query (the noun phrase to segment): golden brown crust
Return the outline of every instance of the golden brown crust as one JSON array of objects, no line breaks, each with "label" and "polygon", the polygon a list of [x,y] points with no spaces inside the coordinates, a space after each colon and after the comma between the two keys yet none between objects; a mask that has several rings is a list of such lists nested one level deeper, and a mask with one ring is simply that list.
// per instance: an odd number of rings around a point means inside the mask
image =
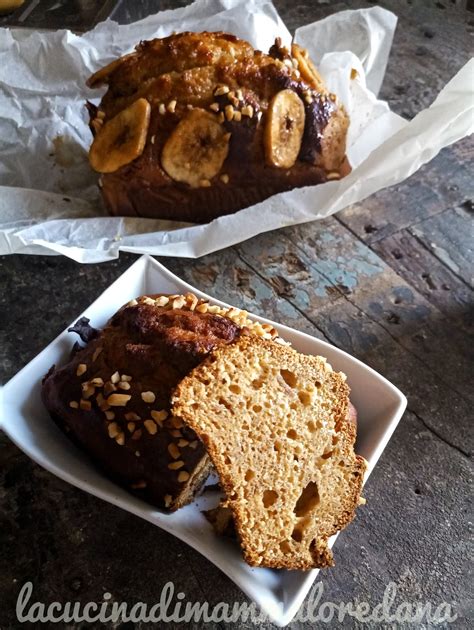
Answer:
[{"label": "golden brown crust", "polygon": [[366,462],[354,454],[355,425],[347,420],[349,408],[349,389],[342,375],[335,373],[321,357],[304,356],[289,348],[257,338],[242,337],[234,343],[218,349],[178,384],[173,397],[173,411],[195,430],[205,445],[219,476],[226,498],[223,506],[231,509],[246,562],[253,566],[296,569],[330,566],[334,563],[327,539],[353,520],[361,490]]},{"label": "golden brown crust", "polygon": [[[344,161],[348,118],[335,97],[327,93],[321,79],[305,79],[301,64],[307,64],[302,55],[295,56],[278,44],[272,47],[269,55],[256,51],[246,42],[226,33],[182,33],[162,39],[141,43],[134,53],[114,62],[91,77],[87,84],[93,88],[106,82],[108,89],[98,108],[88,105],[93,135],[100,134],[110,120],[143,97],[150,103],[151,112],[145,147],[138,157],[120,168],[101,177],[101,189],[107,208],[112,214],[131,215],[196,222],[204,222],[258,202],[278,192],[326,181],[329,170],[332,178],[347,171]],[[163,147],[179,123],[188,116],[191,107],[211,113],[230,135],[229,152],[222,166],[211,179],[203,178],[203,186],[197,187],[171,178],[162,166]],[[304,104],[306,120],[299,158],[291,168],[279,168],[268,164],[264,157],[263,140],[269,104],[275,95],[285,89],[293,90]]]}]

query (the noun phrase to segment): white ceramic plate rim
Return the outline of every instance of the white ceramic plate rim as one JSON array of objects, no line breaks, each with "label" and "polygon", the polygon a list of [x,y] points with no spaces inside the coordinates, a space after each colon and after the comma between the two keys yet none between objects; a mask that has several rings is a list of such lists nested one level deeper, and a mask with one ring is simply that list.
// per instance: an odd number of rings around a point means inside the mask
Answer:
[{"label": "white ceramic plate rim", "polygon": [[[301,580],[296,592],[286,606],[276,608],[264,595],[251,587],[233,567],[226,557],[214,556],[210,557],[195,538],[174,529],[172,521],[173,515],[165,515],[113,484],[115,491],[103,489],[83,478],[79,478],[18,439],[6,420],[8,410],[22,414],[18,404],[11,400],[9,395],[22,380],[23,376],[53,348],[71,336],[66,330],[80,317],[94,311],[98,304],[106,300],[108,292],[113,292],[116,285],[124,280],[137,274],[142,274],[141,293],[147,293],[151,274],[157,274],[176,287],[176,293],[189,291],[218,305],[230,306],[202,292],[180,279],[151,257],[146,255],[140,258],[109,287],[51,343],[8,382],[0,393],[2,397],[1,404],[0,428],[7,434],[14,443],[39,465],[65,481],[87,492],[151,522],[179,538],[204,555],[234,581],[250,599],[256,602],[275,624],[282,627],[290,622],[302,604],[319,571],[300,572]],[[362,370],[383,388],[392,401],[388,419],[368,458],[369,465],[366,480],[377,462],[404,412],[407,402],[403,393],[386,379],[371,368],[347,353],[325,342],[270,320],[249,313],[250,317],[263,323],[270,323],[276,327],[283,338],[320,346],[319,354],[327,356],[333,365],[339,361],[350,364],[355,370]],[[333,537],[331,546],[337,538]],[[110,316],[117,309],[112,309]]]}]

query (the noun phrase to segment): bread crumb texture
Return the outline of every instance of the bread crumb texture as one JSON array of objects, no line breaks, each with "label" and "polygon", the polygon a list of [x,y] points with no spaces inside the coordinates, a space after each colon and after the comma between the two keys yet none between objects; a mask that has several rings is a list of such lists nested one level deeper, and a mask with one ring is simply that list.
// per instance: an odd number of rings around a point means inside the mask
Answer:
[{"label": "bread crumb texture", "polygon": [[252,566],[294,569],[307,569],[334,565],[327,539],[352,521],[358,503],[365,469],[365,461],[354,453],[355,426],[346,421],[349,402],[349,390],[343,374],[334,372],[323,357],[302,355],[291,348],[254,336],[243,336],[234,343],[217,349],[177,385],[173,398],[173,414],[184,419],[204,443],[221,480],[226,496],[224,505],[231,509],[245,559]]}]

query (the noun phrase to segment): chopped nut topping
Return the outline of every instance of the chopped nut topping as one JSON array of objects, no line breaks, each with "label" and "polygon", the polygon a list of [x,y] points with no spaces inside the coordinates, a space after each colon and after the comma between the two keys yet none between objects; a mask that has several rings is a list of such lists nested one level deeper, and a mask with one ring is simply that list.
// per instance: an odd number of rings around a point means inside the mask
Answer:
[{"label": "chopped nut topping", "polygon": [[123,432],[120,432],[118,436],[116,438],[116,443],[122,446],[125,444],[125,436]]},{"label": "chopped nut topping", "polygon": [[92,362],[95,362],[98,357],[102,351],[104,349],[101,347],[97,347],[92,356]]},{"label": "chopped nut topping", "polygon": [[164,503],[166,508],[167,508],[171,505],[172,501],[172,496],[168,494],[167,493],[164,497]]},{"label": "chopped nut topping", "polygon": [[130,433],[132,433],[136,430],[135,429],[136,426],[134,422],[130,422],[127,424],[127,428]]},{"label": "chopped nut topping", "polygon": [[180,439],[178,442],[178,447],[185,447],[189,445],[189,441],[185,439]]},{"label": "chopped nut topping", "polygon": [[200,187],[211,187],[211,183],[210,180],[206,179],[201,179],[199,183]]},{"label": "chopped nut topping", "polygon": [[92,396],[93,396],[95,392],[95,388],[87,382],[83,383],[81,387],[82,391],[82,396],[84,399],[88,399]]},{"label": "chopped nut topping", "polygon": [[110,405],[108,404],[106,400],[103,400],[99,405],[99,409],[104,412],[110,409]]},{"label": "chopped nut topping", "polygon": [[235,93],[237,97],[239,100],[243,100],[243,93],[241,89],[238,89]]},{"label": "chopped nut topping", "polygon": [[194,310],[199,301],[197,297],[193,294],[189,293],[187,294],[186,295],[186,304],[188,308],[192,311]]},{"label": "chopped nut topping", "polygon": [[308,95],[307,94],[304,98],[305,102],[308,104],[309,104],[313,103],[313,99],[312,96]]},{"label": "chopped nut topping", "polygon": [[124,416],[127,421],[140,421],[141,419],[141,417],[135,413],[133,412],[127,412]]},{"label": "chopped nut topping", "polygon": [[194,106],[193,105],[188,103],[186,106],[188,110],[190,110],[194,109]]},{"label": "chopped nut topping", "polygon": [[135,441],[140,439],[142,435],[142,431],[141,429],[137,429],[132,435],[132,440],[134,440]]},{"label": "chopped nut topping", "polygon": [[195,440],[189,443],[189,447],[193,449],[197,449],[196,448],[198,444],[198,442],[199,441]]},{"label": "chopped nut topping", "polygon": [[253,117],[254,111],[253,107],[250,105],[246,105],[248,106],[244,106],[241,111],[242,115],[247,116],[251,118]]},{"label": "chopped nut topping", "polygon": [[131,397],[132,396],[124,394],[114,393],[107,398],[107,403],[111,406],[126,406],[126,405],[131,398]]},{"label": "chopped nut topping", "polygon": [[[136,457],[140,457],[141,454],[140,451],[136,450],[138,451],[135,451],[135,455]],[[133,440],[133,435],[132,438]]]},{"label": "chopped nut topping", "polygon": [[233,116],[233,120],[237,122],[240,122],[242,118],[242,115],[240,111],[235,111]]},{"label": "chopped nut topping", "polygon": [[115,413],[112,411],[107,410],[107,411],[104,412],[105,414],[106,419],[109,421],[113,420],[115,417]]},{"label": "chopped nut topping", "polygon": [[128,382],[132,381],[132,376],[126,375],[127,374],[122,374],[120,380],[123,381]]},{"label": "chopped nut topping", "polygon": [[90,411],[91,409],[91,402],[87,400],[81,399],[79,405],[79,406],[81,410]]},{"label": "chopped nut topping", "polygon": [[71,401],[69,404],[70,407],[76,409],[80,408],[79,407],[79,403],[76,401]]},{"label": "chopped nut topping", "polygon": [[225,184],[227,184],[229,181],[229,175],[227,174],[222,174],[220,177],[221,181]]},{"label": "chopped nut topping", "polygon": [[144,391],[146,392],[142,392],[141,395],[142,400],[146,403],[152,403],[155,401],[155,397],[156,398],[154,393],[150,391]]},{"label": "chopped nut topping", "polygon": [[231,105],[227,105],[225,108],[225,118],[229,121],[231,121],[233,119],[234,113],[234,107]]},{"label": "chopped nut topping", "polygon": [[176,444],[172,443],[171,442],[168,446],[168,451],[171,456],[173,459],[177,459],[180,457],[180,453],[179,449]]},{"label": "chopped nut topping", "polygon": [[172,470],[177,470],[181,468],[186,464],[183,463],[185,462],[180,460],[178,461],[173,462],[169,464],[168,463],[168,468]]},{"label": "chopped nut topping", "polygon": [[119,381],[118,384],[118,388],[127,391],[128,389],[129,391],[131,387],[129,382],[125,381]]},{"label": "chopped nut topping", "polygon": [[178,475],[178,482],[182,483],[186,482],[189,478],[190,476],[188,472],[186,471],[180,471]]},{"label": "chopped nut topping", "polygon": [[334,171],[327,174],[327,180],[330,181],[335,180],[339,180],[341,177],[339,172]]},{"label": "chopped nut topping", "polygon": [[149,305],[154,306],[155,304],[155,300],[148,296],[147,296],[143,299],[143,303]]},{"label": "chopped nut topping", "polygon": [[81,363],[77,366],[76,375],[79,376],[80,376],[84,374],[87,370],[87,365],[83,363]]},{"label": "chopped nut topping", "polygon": [[177,101],[175,100],[173,100],[169,102],[167,106],[167,110],[171,113],[174,113],[176,109]]},{"label": "chopped nut topping", "polygon": [[172,307],[174,309],[179,309],[183,308],[184,305],[185,307],[186,302],[186,298],[183,296],[179,296],[173,300]]},{"label": "chopped nut topping", "polygon": [[126,306],[129,307],[136,306],[138,303],[139,302],[135,299],[133,299],[129,301]]},{"label": "chopped nut topping", "polygon": [[160,296],[155,302],[156,305],[160,307],[165,306],[168,304],[169,300],[170,299],[166,296]]},{"label": "chopped nut topping", "polygon": [[157,423],[162,424],[162,423],[168,416],[168,412],[165,410],[156,411],[158,410],[153,410],[150,412],[151,416]]},{"label": "chopped nut topping", "polygon": [[119,425],[115,422],[113,422],[108,425],[108,433],[110,438],[115,438],[120,432]]},{"label": "chopped nut topping", "polygon": [[164,115],[166,112],[166,108],[165,104],[161,103],[158,108],[159,114]]},{"label": "chopped nut topping", "polygon": [[194,309],[198,312],[202,313],[206,313],[208,309],[208,303],[204,303],[200,304]]},{"label": "chopped nut topping", "polygon": [[219,112],[220,107],[219,104],[220,103],[214,102],[209,106],[211,110],[215,112]]},{"label": "chopped nut topping", "polygon": [[94,386],[95,387],[101,387],[105,384],[102,378],[98,377],[95,378],[94,378],[90,381],[90,385]]},{"label": "chopped nut topping", "polygon": [[113,392],[117,389],[114,384],[109,381],[104,385],[104,394],[107,395],[111,394]]},{"label": "chopped nut topping", "polygon": [[225,116],[223,112],[220,112],[218,116],[218,119],[219,123],[223,123],[225,119]]},{"label": "chopped nut topping", "polygon": [[144,421],[144,425],[146,429],[150,435],[153,435],[157,433],[157,427],[156,423],[152,420],[148,419]]},{"label": "chopped nut topping", "polygon": [[120,376],[118,371],[116,371],[111,377],[110,379],[111,383],[115,384],[119,382],[120,380]]},{"label": "chopped nut topping", "polygon": [[177,429],[172,429],[174,430],[170,430],[170,435],[176,438],[181,438],[182,436],[182,432]]},{"label": "chopped nut topping", "polygon": [[173,427],[179,429],[183,427],[184,425],[184,423],[182,419],[175,416],[174,415],[171,419],[171,423]]},{"label": "chopped nut topping", "polygon": [[215,97],[216,96],[219,96],[227,94],[230,91],[228,86],[224,85],[217,87],[214,92]]}]

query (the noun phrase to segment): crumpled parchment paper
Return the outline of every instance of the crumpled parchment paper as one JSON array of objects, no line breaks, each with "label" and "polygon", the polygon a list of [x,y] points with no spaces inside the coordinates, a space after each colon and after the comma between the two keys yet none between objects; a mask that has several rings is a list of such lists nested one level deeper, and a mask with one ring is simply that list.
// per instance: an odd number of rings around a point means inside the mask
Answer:
[{"label": "crumpled parchment paper", "polygon": [[267,52],[277,35],[288,45],[292,38],[270,0],[198,0],[187,7],[159,13],[127,26],[106,21],[81,37],[68,31],[32,32],[21,29],[0,29],[0,253],[62,254],[81,262],[98,262],[118,257],[120,251],[187,257],[199,257],[273,229],[326,217],[381,189],[404,180],[445,147],[474,131],[473,59],[439,93],[434,103],[409,122],[390,111],[388,105],[375,97],[382,82],[396,24],[396,16],[380,7],[342,12],[296,30],[295,40],[307,48],[331,90],[339,95],[351,117],[347,154],[354,170],[342,180],[279,194],[253,206],[200,226],[160,220],[108,217],[99,198],[97,175],[88,166],[87,153],[91,140],[84,103],[86,99],[97,102],[102,95],[85,87],[86,78],[104,64],[132,50],[140,40],[166,36],[174,31],[226,30],[248,40],[256,47]]}]

